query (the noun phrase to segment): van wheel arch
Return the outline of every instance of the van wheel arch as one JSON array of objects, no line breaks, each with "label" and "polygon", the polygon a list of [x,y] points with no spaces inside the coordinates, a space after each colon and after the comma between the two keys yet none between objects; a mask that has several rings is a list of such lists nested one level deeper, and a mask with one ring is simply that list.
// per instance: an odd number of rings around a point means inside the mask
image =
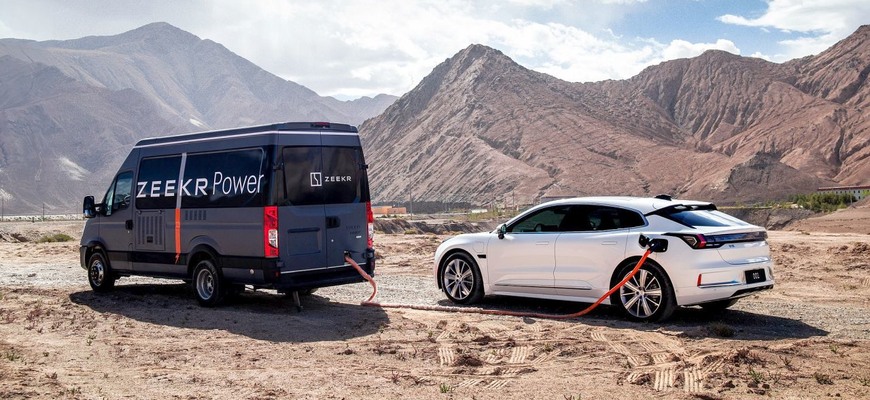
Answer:
[{"label": "van wheel arch", "polygon": [[214,249],[208,246],[200,245],[191,250],[188,257],[187,270],[187,277],[192,280],[194,270],[199,262],[205,259],[210,259],[215,265],[219,271],[221,270],[219,261],[219,257]]}]

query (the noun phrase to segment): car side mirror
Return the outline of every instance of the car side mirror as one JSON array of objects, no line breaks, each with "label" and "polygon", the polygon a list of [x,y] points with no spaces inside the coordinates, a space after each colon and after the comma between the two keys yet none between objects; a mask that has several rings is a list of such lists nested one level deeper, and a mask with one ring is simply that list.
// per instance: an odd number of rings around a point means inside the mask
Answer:
[{"label": "car side mirror", "polygon": [[88,219],[96,217],[96,207],[94,201],[94,196],[86,196],[83,200],[83,214],[84,218],[88,218]]},{"label": "car side mirror", "polygon": [[507,229],[506,224],[503,224],[498,227],[498,231],[497,231],[499,240],[500,239],[504,239]]}]

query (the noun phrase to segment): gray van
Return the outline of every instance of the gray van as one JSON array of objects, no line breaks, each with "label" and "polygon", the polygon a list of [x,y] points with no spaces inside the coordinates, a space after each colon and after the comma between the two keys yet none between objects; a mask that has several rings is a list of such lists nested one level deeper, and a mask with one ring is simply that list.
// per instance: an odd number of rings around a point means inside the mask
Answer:
[{"label": "gray van", "polygon": [[357,129],[346,124],[294,122],[145,139],[135,144],[100,202],[85,196],[82,210],[87,219],[81,240],[80,257],[93,291],[110,291],[118,278],[132,275],[181,279],[193,283],[198,302],[204,306],[216,306],[229,294],[241,293],[246,285],[277,290],[295,295],[323,287],[364,281],[344,259],[347,253],[369,274],[374,274],[373,220],[365,161]]}]

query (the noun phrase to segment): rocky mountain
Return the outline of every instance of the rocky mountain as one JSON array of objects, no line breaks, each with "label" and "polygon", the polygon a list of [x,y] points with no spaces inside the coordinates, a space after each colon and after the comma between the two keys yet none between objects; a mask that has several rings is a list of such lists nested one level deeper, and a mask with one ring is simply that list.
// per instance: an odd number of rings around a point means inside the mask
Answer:
[{"label": "rocky mountain", "polygon": [[523,68],[497,50],[474,44],[437,66],[420,84],[379,115],[361,125],[376,202],[425,201],[524,204],[535,203],[543,196],[586,195],[651,195],[667,193],[680,197],[709,199],[727,203],[782,199],[791,194],[809,192],[823,185],[870,183],[870,127],[867,119],[870,26],[865,26],[821,54],[778,64],[711,50],[695,58],[675,60],[650,67],[631,79],[590,83],[571,83]]},{"label": "rocky mountain", "polygon": [[284,121],[322,120],[357,124],[380,113],[395,100],[394,96],[382,95],[350,101],[320,96],[308,88],[273,75],[211,40],[205,40],[165,23],[154,23],[119,35],[44,42],[15,39],[0,39],[0,197],[5,198],[5,212],[33,213],[45,204],[48,212],[70,212],[76,210],[84,193],[100,195],[134,142],[144,137]]}]

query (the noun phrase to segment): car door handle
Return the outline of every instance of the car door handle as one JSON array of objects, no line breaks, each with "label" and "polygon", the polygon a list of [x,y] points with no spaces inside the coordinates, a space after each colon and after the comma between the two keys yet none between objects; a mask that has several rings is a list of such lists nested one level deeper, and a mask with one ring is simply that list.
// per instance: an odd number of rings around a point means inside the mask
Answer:
[{"label": "car door handle", "polygon": [[336,216],[327,216],[326,219],[326,228],[328,229],[337,228],[341,226],[340,218]]},{"label": "car door handle", "polygon": [[604,241],[600,243],[603,245],[616,245],[617,243],[617,241]]},{"label": "car door handle", "polygon": [[547,241],[539,241],[535,243],[537,244],[535,245],[549,245],[549,242]]},{"label": "car door handle", "polygon": [[133,220],[126,220],[125,222],[125,226],[126,230],[132,230],[133,228]]}]

